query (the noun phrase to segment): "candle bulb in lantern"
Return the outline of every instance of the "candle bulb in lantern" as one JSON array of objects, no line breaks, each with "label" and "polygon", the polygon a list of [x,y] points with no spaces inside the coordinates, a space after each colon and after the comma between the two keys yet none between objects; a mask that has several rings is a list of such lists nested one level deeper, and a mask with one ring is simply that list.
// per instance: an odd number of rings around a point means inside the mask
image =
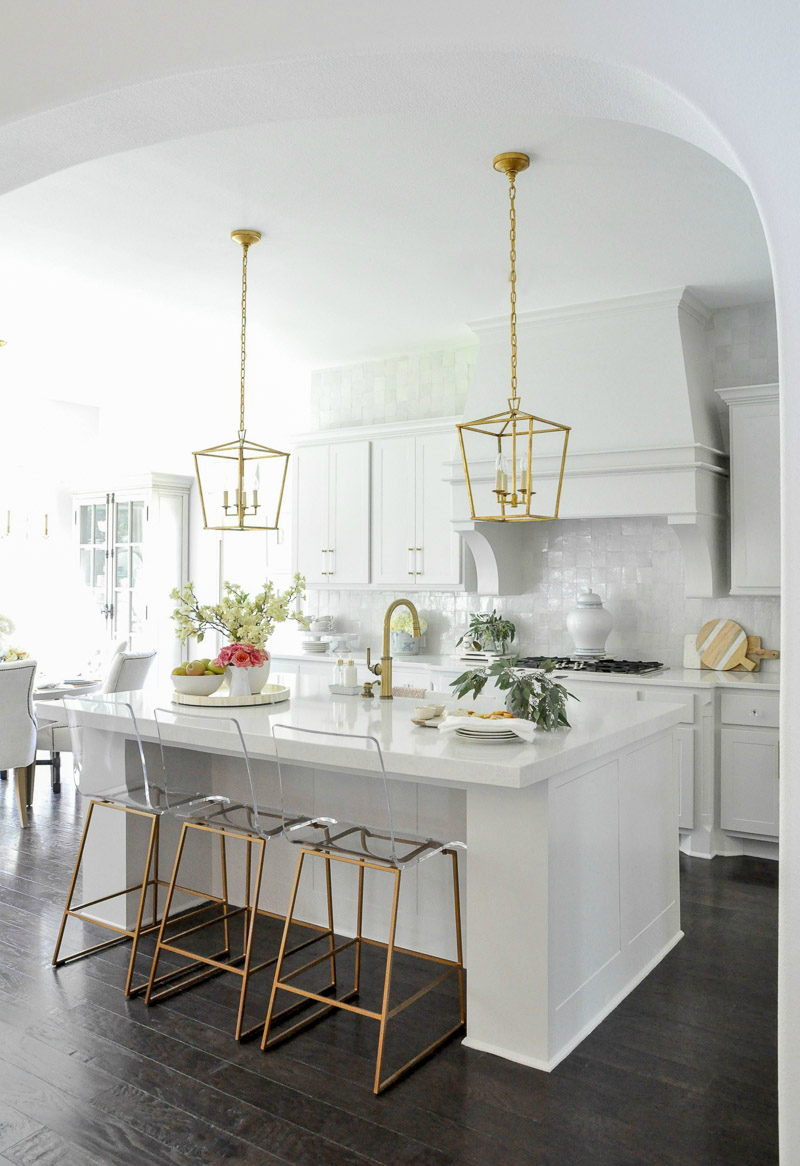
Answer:
[{"label": "candle bulb in lantern", "polygon": [[253,489],[253,509],[256,510],[258,509],[258,493],[257,489]]},{"label": "candle bulb in lantern", "polygon": [[227,511],[229,504],[229,491],[224,489],[223,496],[223,505],[225,510]]},{"label": "candle bulb in lantern", "polygon": [[508,492],[508,477],[506,460],[502,452],[498,452],[496,460],[496,481],[495,490],[499,492]]}]

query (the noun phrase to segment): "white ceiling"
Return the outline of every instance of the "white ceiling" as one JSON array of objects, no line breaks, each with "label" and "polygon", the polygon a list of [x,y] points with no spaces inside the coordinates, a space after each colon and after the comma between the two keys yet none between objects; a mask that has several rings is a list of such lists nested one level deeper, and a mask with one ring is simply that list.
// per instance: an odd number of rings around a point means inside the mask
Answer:
[{"label": "white ceiling", "polygon": [[85,341],[87,321],[144,346],[154,311],[165,324],[194,316],[235,345],[240,255],[227,236],[238,225],[261,229],[265,240],[250,253],[250,318],[286,357],[313,367],[393,352],[469,342],[468,320],[505,313],[507,306],[507,181],[490,167],[494,153],[522,148],[536,157],[518,183],[518,298],[521,311],[689,285],[712,307],[767,299],[772,293],[769,262],[758,215],[746,185],[719,162],[677,138],[628,124],[521,113],[514,119],[372,117],[290,122],[215,133],[137,150],[80,165],[0,197],[0,250],[6,275],[0,288],[0,335],[14,342],[15,328],[27,332],[33,313],[45,338],[49,319]]}]

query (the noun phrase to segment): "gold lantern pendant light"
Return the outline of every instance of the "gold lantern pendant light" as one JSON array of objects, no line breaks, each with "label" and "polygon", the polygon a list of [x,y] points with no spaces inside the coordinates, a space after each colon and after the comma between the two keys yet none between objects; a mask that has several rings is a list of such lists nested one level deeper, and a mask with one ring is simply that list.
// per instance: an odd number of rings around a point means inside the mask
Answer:
[{"label": "gold lantern pendant light", "polygon": [[195,464],[205,529],[238,531],[273,530],[278,527],[290,454],[247,440],[245,424],[245,380],[247,304],[247,268],[249,248],[262,238],[259,231],[241,229],[231,232],[231,238],[242,246],[240,397],[239,431],[236,440],[193,453]]},{"label": "gold lantern pendant light", "polygon": [[[480,521],[543,521],[557,518],[559,509],[570,427],[522,411],[517,381],[516,248],[516,176],[530,165],[529,155],[516,152],[508,152],[497,155],[493,161],[494,168],[509,178],[510,221],[510,273],[511,395],[508,399],[508,411],[457,425],[472,519]],[[464,436],[472,433],[486,435],[493,440],[495,457],[494,468],[493,502],[485,504],[493,509],[491,513],[477,513],[473,493],[473,483]],[[535,495],[533,466],[534,436],[537,440],[536,453],[542,452],[540,447],[546,444],[545,455],[551,455],[558,466],[558,478],[552,512],[539,513],[531,509]],[[552,435],[543,441],[541,435]],[[486,454],[479,459],[485,464]]]}]

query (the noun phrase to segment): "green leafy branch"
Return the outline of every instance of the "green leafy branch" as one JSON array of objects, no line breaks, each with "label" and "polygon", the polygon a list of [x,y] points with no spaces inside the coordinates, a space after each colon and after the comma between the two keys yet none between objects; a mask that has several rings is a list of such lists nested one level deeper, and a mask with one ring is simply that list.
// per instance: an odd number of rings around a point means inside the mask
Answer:
[{"label": "green leafy branch", "polygon": [[515,716],[529,721],[546,730],[552,730],[563,726],[569,727],[566,709],[568,698],[579,699],[561,684],[552,675],[556,668],[554,661],[548,660],[536,671],[516,667],[519,656],[508,660],[498,660],[490,666],[467,671],[450,683],[456,697],[461,698],[471,693],[475,699],[482,693],[489,679],[493,678],[498,689],[507,692],[507,709]]}]

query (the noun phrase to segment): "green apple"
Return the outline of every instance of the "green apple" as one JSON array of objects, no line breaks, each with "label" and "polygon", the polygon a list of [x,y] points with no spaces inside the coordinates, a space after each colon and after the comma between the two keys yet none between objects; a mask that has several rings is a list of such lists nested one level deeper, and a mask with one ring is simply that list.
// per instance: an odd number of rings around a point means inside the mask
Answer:
[{"label": "green apple", "polygon": [[185,676],[186,674],[186,664],[181,664],[172,669],[172,675]]},{"label": "green apple", "polygon": [[191,661],[186,666],[186,676],[199,676],[204,674],[205,668],[201,661]]},{"label": "green apple", "polygon": [[212,663],[209,667],[209,671],[215,675],[223,675],[225,671],[225,666],[217,665]]}]

